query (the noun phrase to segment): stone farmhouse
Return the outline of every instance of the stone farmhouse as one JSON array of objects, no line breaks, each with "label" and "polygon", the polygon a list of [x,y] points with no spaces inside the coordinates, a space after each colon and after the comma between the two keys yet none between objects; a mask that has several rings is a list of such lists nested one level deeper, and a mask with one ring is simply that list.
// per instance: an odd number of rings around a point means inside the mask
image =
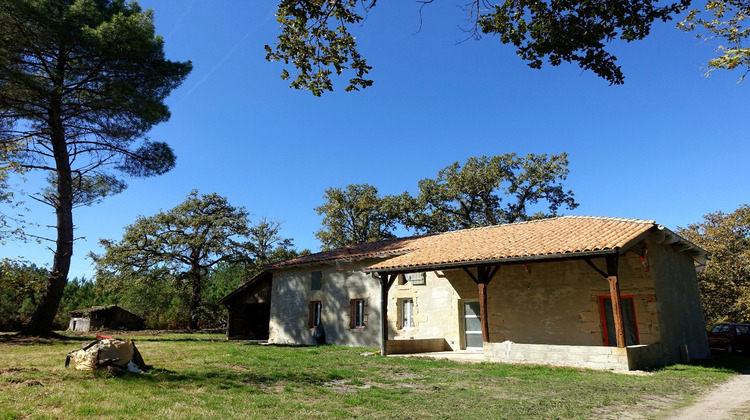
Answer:
[{"label": "stone farmhouse", "polygon": [[328,344],[381,348],[382,354],[458,351],[481,352],[484,360],[508,363],[527,363],[618,370],[632,370],[708,357],[709,351],[694,266],[707,260],[705,251],[653,221],[602,217],[571,216],[373,242],[312,254],[274,264],[221,300],[230,313],[226,336],[231,339],[265,339],[274,344],[312,344],[323,335]]}]

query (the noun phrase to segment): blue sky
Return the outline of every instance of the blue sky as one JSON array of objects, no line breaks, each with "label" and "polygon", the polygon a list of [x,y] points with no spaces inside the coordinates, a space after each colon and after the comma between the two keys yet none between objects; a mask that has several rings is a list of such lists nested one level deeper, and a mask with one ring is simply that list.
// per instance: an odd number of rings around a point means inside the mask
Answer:
[{"label": "blue sky", "polygon": [[[364,25],[353,29],[363,54],[367,59],[375,85],[361,92],[344,93],[345,79],[335,80],[339,89],[318,99],[307,92],[292,90],[280,76],[282,65],[265,61],[263,46],[274,42],[278,31],[274,1],[178,0],[141,0],[142,7],[154,9],[157,32],[164,36],[167,58],[193,61],[194,71],[168,99],[173,118],[151,130],[150,138],[170,143],[178,154],[177,168],[162,177],[130,180],[128,190],[93,207],[79,208],[74,215],[77,241],[70,276],[91,276],[94,270],[85,254],[98,251],[98,238],[121,238],[124,228],[140,215],[148,216],[181,203],[191,190],[225,195],[233,205],[246,207],[255,219],[264,216],[283,221],[282,235],[293,238],[297,248],[319,249],[314,233],[322,220],[315,211],[326,188],[357,183],[372,183],[383,195],[416,190],[418,180],[434,176],[443,167],[476,155],[569,153],[570,174],[565,186],[573,190],[580,206],[567,214],[653,219],[671,229],[700,221],[703,214],[720,210],[728,213],[747,201],[750,177],[747,106],[749,82],[737,84],[740,72],[719,72],[706,79],[701,68],[712,52],[711,46],[675,29],[674,22],[656,24],[651,37],[636,43],[615,43],[613,50],[626,75],[625,86],[613,86],[572,64],[531,70],[507,47],[491,36],[464,42],[464,15],[455,2],[443,1],[426,6],[420,31],[417,2],[383,2],[371,11]],[[0,257],[21,257],[43,266],[52,263],[48,244],[29,243],[4,245]],[[54,214],[47,208],[32,207],[29,218],[44,226],[54,224]],[[54,236],[51,228],[38,228],[36,234]]]}]

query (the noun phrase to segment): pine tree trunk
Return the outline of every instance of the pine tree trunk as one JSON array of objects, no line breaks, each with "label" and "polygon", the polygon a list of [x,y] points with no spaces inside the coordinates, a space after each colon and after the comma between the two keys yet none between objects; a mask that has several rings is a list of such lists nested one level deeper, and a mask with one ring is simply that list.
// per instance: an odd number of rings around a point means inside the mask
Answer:
[{"label": "pine tree trunk", "polygon": [[[54,204],[57,222],[57,236],[52,269],[48,278],[47,287],[39,304],[30,322],[23,331],[29,334],[39,335],[52,331],[55,316],[59,306],[68,277],[73,250],[74,228],[72,213],[73,200],[72,183],[72,176],[69,153],[67,149],[66,136],[61,117],[62,101],[59,96],[54,96],[50,102],[49,125],[57,173],[57,196]],[[58,63],[58,74],[64,74],[64,60],[60,59]],[[61,86],[63,81],[58,81]]]}]

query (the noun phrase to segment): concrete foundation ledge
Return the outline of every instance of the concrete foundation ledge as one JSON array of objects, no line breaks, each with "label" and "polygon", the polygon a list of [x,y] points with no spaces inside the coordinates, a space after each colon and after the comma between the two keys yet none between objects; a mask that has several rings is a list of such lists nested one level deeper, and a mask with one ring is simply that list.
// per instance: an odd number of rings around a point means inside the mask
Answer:
[{"label": "concrete foundation ledge", "polygon": [[410,339],[388,340],[387,343],[387,348],[388,354],[405,354],[424,353],[448,351],[452,349],[444,338],[431,338],[429,339]]},{"label": "concrete foundation ledge", "polygon": [[522,344],[509,341],[499,343],[484,343],[484,353],[486,361],[513,364],[534,364],[567,367],[577,367],[601,370],[636,370],[663,365],[662,350],[660,344],[650,345],[640,345],[623,348],[600,346],[549,345],[545,344]]}]

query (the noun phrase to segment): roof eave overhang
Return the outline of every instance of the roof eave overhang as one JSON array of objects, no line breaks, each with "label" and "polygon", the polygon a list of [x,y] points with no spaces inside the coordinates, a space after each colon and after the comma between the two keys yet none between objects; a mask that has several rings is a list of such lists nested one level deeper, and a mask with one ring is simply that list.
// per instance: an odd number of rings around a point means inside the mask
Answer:
[{"label": "roof eave overhang", "polygon": [[518,264],[528,262],[535,262],[558,261],[568,259],[577,259],[610,255],[620,253],[620,248],[614,248],[610,249],[555,254],[538,255],[492,259],[477,261],[469,261],[421,265],[384,268],[366,268],[365,273],[376,273],[380,272],[389,273],[406,273],[474,267],[479,266],[510,264]]},{"label": "roof eave overhang", "polygon": [[239,286],[233,291],[219,300],[216,304],[225,305],[228,303],[236,296],[241,293],[255,283],[266,276],[272,276],[272,273],[268,270],[264,270],[251,279]]}]

